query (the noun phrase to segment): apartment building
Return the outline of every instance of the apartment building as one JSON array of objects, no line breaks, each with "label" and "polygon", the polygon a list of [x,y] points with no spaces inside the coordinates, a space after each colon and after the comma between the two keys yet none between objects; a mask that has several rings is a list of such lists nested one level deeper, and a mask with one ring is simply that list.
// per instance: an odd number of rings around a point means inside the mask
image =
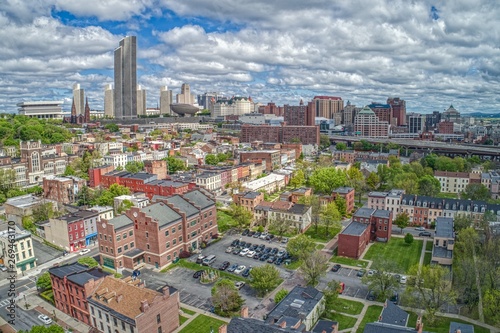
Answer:
[{"label": "apartment building", "polygon": [[221,174],[222,173],[208,172],[204,172],[196,175],[196,185],[212,192],[213,193],[218,194],[222,191]]},{"label": "apartment building", "polygon": [[251,181],[243,183],[242,185],[246,190],[251,191],[264,191],[269,194],[273,193],[282,189],[286,187],[287,181],[287,177],[284,175],[272,173],[270,175]]},{"label": "apartment building", "polygon": [[434,171],[434,177],[440,181],[441,187],[441,192],[450,193],[459,193],[465,190],[466,186],[470,183],[470,173],[460,172]]},{"label": "apartment building", "polygon": [[381,138],[387,138],[389,133],[389,129],[390,123],[387,121],[380,120],[374,112],[367,105],[357,114],[354,123],[354,132],[356,136],[370,137]]},{"label": "apartment building", "polygon": [[233,194],[232,199],[233,197],[233,203],[239,206],[240,206],[244,207],[247,211],[254,212],[256,206],[257,206],[262,202],[264,201],[264,195],[262,192],[248,191],[247,192],[237,193]]},{"label": "apartment building", "polygon": [[345,200],[346,204],[346,213],[349,214],[354,210],[355,206],[355,189],[350,187],[341,187],[334,190],[333,189],[332,195],[332,199],[335,200],[337,196],[341,197]]},{"label": "apartment building", "polygon": [[244,163],[248,161],[253,161],[260,160],[265,161],[266,171],[270,172],[281,166],[281,158],[279,150],[262,150],[260,151],[243,151],[239,152],[240,158],[240,163]]},{"label": "apartment building", "polygon": [[447,217],[438,217],[436,222],[436,226],[433,246],[431,263],[438,264],[446,266],[451,266],[453,258],[453,251],[455,240],[454,223],[453,218]]},{"label": "apartment building", "polygon": [[122,215],[109,220],[104,220],[98,225],[99,241],[101,264],[114,269],[119,269],[123,268],[134,269],[145,264],[154,266],[158,268],[166,267],[179,256],[182,251],[193,251],[200,248],[203,242],[207,243],[218,233],[215,203],[204,189],[196,189],[183,194],[166,197],[156,195],[152,204],[143,208],[133,207]]},{"label": "apartment building", "polygon": [[[5,230],[0,231],[0,249],[2,258],[4,258],[4,263],[11,271],[15,271],[19,274],[36,267],[37,258],[36,258],[34,250],[32,237],[30,232],[22,230],[16,226],[12,229],[9,225],[8,230],[5,224]],[[15,269],[10,269],[6,258],[10,258],[9,254],[9,250],[13,250],[15,254]]]},{"label": "apartment building", "polygon": [[77,200],[77,196],[79,192],[86,184],[86,180],[84,179],[72,176],[64,176],[66,177],[50,175],[43,178],[43,197],[52,200],[57,201],[64,204],[69,204],[74,202]]},{"label": "apartment building", "polygon": [[309,206],[301,204],[295,204],[291,202],[280,201],[272,202],[263,201],[254,208],[254,220],[259,223],[267,226],[275,220],[282,219],[289,222],[289,228],[296,230],[301,233],[306,231],[310,227],[311,223],[312,208]]},{"label": "apartment building", "polygon": [[165,286],[159,291],[146,288],[139,280],[129,277],[122,280],[107,275],[98,285],[88,299],[89,308],[91,319],[91,325],[99,332],[105,333],[112,332],[141,333],[167,333],[172,332],[179,327],[179,317],[180,305],[179,292],[174,288]]}]

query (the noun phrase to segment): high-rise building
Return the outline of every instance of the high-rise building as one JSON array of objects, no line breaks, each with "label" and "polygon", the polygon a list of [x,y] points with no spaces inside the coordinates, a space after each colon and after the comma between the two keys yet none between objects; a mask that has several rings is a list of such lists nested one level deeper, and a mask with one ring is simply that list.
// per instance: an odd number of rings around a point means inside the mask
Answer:
[{"label": "high-rise building", "polygon": [[211,110],[211,117],[213,118],[222,117],[230,115],[242,115],[250,113],[254,111],[254,105],[253,101],[249,98],[243,97],[234,97],[227,101],[221,100],[216,102]]},{"label": "high-rise building", "polygon": [[380,121],[385,121],[389,124],[396,125],[396,121],[393,119],[393,115],[392,108],[390,104],[385,104],[373,102],[367,106],[374,112]]},{"label": "high-rise building", "polygon": [[120,41],[119,46],[114,52],[114,114],[116,119],[132,119],[137,117],[137,84],[136,59],[137,45],[136,36],[128,36]]},{"label": "high-rise building", "polygon": [[80,84],[74,84],[73,89],[73,100],[75,105],[76,113],[77,116],[83,114],[84,112],[84,89],[80,89]]},{"label": "high-rise building", "polygon": [[287,125],[310,126],[315,126],[314,119],[314,114],[311,105],[305,106],[301,99],[299,106],[284,105],[284,120]]},{"label": "high-rise building", "polygon": [[356,116],[354,124],[354,132],[356,136],[370,137],[381,138],[387,138],[389,131],[389,123],[386,121],[380,121],[375,113],[369,106],[365,106]]},{"label": "high-rise building", "polygon": [[111,84],[107,84],[105,87],[104,92],[104,113],[106,117],[110,118],[114,117],[114,91]]},{"label": "high-rise building", "polygon": [[211,110],[213,105],[219,98],[219,97],[218,93],[214,92],[208,93],[210,92],[206,92],[206,93],[197,96],[198,105],[204,109],[209,110]]},{"label": "high-rise building", "polygon": [[341,97],[325,96],[315,96],[312,101],[316,118],[317,117],[321,117],[329,119],[335,119],[335,124],[340,124],[342,121],[342,116],[341,112],[344,107],[343,101]]},{"label": "high-rise building", "polygon": [[271,102],[270,102],[265,106],[259,106],[258,111],[259,113],[264,114],[273,114],[278,117],[280,117],[284,115],[284,107],[277,106],[275,103]]},{"label": "high-rise building", "polygon": [[83,121],[85,123],[89,123],[91,119],[90,114],[90,109],[88,101],[88,98],[86,98],[86,99],[83,118],[84,118]]},{"label": "high-rise building", "polygon": [[425,116],[418,113],[413,113],[413,112],[406,115],[406,121],[408,128],[408,132],[411,133],[421,133],[426,130],[425,129]]},{"label": "high-rise building", "polygon": [[350,101],[347,101],[346,106],[344,107],[342,120],[342,124],[348,127],[352,127],[356,116],[361,109],[362,108],[359,108],[354,105],[352,105]]},{"label": "high-rise building", "polygon": [[160,90],[160,115],[172,115],[172,111],[170,106],[173,102],[173,94],[172,90],[168,90],[168,86],[162,86]]},{"label": "high-rise building", "polygon": [[176,97],[176,102],[179,104],[190,104],[190,105],[194,104],[194,97],[191,93],[189,84],[185,83],[181,85],[181,94],[177,94]]},{"label": "high-rise building", "polygon": [[396,118],[396,126],[405,126],[406,124],[406,102],[398,97],[394,97],[396,98],[388,98],[387,100],[387,104],[391,105],[392,109],[393,117]]},{"label": "high-rise building", "polygon": [[141,89],[143,88],[139,85],[137,87],[137,115],[140,115],[145,116],[146,114],[146,98],[147,98],[146,94],[147,94],[145,89]]}]

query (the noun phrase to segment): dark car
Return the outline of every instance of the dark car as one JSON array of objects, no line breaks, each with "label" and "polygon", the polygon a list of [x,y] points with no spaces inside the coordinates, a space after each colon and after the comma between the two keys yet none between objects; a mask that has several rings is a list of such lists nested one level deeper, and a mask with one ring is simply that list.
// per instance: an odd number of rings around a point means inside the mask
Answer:
[{"label": "dark car", "polygon": [[241,241],[238,246],[242,249],[247,247],[247,243],[243,241]]},{"label": "dark car", "polygon": [[265,253],[258,259],[261,261],[266,261],[269,257],[270,256],[266,253]]},{"label": "dark car", "polygon": [[264,253],[269,254],[272,250],[273,249],[268,247],[264,249]]},{"label": "dark car", "polygon": [[280,265],[282,264],[284,259],[281,257],[277,259],[274,263],[274,264],[279,266]]},{"label": "dark car", "polygon": [[432,236],[431,232],[425,231],[424,232],[420,232],[419,235],[421,237],[430,237]]},{"label": "dark car", "polygon": [[250,231],[247,236],[249,237],[253,237],[255,233],[255,231]]},{"label": "dark car", "polygon": [[271,254],[276,255],[279,251],[279,249],[278,248],[274,248],[271,250]]},{"label": "dark car", "polygon": [[275,261],[275,257],[274,256],[270,256],[267,260],[267,263],[273,263]]},{"label": "dark car", "polygon": [[364,269],[360,269],[359,271],[358,269],[357,276],[359,277],[363,277],[366,271]]},{"label": "dark car", "polygon": [[252,236],[255,238],[259,238],[261,234],[261,232],[257,232]]},{"label": "dark car", "polygon": [[237,269],[239,265],[238,264],[234,264],[228,268],[227,271],[229,272],[233,272]]},{"label": "dark car", "polygon": [[397,305],[399,301],[399,295],[396,291],[390,299],[390,301]]},{"label": "dark car", "polygon": [[230,265],[231,264],[227,261],[224,261],[219,268],[219,270],[222,270],[223,271],[227,269]]},{"label": "dark car", "polygon": [[263,251],[265,248],[265,246],[263,245],[259,245],[256,249],[255,251],[258,253],[263,252]]},{"label": "dark car", "polygon": [[375,291],[371,290],[370,290],[368,294],[367,299],[371,301],[375,301],[377,297],[377,293]]},{"label": "dark car", "polygon": [[242,234],[243,236],[247,236],[249,234],[250,230],[249,229],[245,229]]},{"label": "dark car", "polygon": [[273,240],[275,236],[272,234],[270,234],[266,236],[266,240]]},{"label": "dark car", "polygon": [[249,276],[252,269],[252,267],[250,267],[246,269],[245,270],[242,274],[243,277],[247,277]]},{"label": "dark car", "polygon": [[258,260],[261,256],[261,254],[257,252],[256,252],[253,257],[253,259],[254,259]]},{"label": "dark car", "polygon": [[238,246],[240,242],[238,239],[235,239],[231,244],[232,247]]},{"label": "dark car", "polygon": [[341,269],[341,265],[339,264],[335,264],[332,268],[332,270],[330,271],[336,272],[340,270]]},{"label": "dark car", "polygon": [[252,251],[256,251],[256,249],[260,246],[257,244],[255,244],[251,246],[250,249]]},{"label": "dark car", "polygon": [[242,249],[240,247],[236,247],[233,251],[232,254],[234,255],[238,255],[241,251]]},{"label": "dark car", "polygon": [[193,275],[193,279],[194,278],[198,279],[202,274],[204,271],[205,270],[198,270],[200,271],[196,271]]}]

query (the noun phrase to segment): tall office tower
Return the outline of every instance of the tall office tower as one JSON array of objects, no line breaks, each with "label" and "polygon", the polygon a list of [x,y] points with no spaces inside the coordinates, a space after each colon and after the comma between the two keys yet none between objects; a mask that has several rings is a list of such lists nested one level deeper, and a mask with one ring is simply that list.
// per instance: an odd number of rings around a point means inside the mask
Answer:
[{"label": "tall office tower", "polygon": [[146,90],[142,89],[142,88],[139,84],[137,87],[137,115],[146,115],[146,100],[147,94]]},{"label": "tall office tower", "polygon": [[386,138],[388,137],[389,129],[389,123],[386,121],[381,121],[370,107],[366,106],[356,115],[354,123],[354,130],[355,136]]},{"label": "tall office tower", "polygon": [[116,119],[132,119],[137,117],[137,86],[136,57],[137,47],[136,36],[128,36],[120,41],[119,46],[114,52],[114,114]]},{"label": "tall office tower", "polygon": [[162,86],[160,89],[160,115],[172,115],[171,107],[170,106],[173,102],[173,94],[172,90],[168,90],[168,86]]},{"label": "tall office tower", "polygon": [[104,112],[106,117],[110,118],[114,117],[114,91],[111,84],[107,84],[105,87],[104,92]]},{"label": "tall office tower", "polygon": [[354,124],[354,120],[357,114],[361,109],[362,108],[358,108],[354,105],[352,105],[350,101],[347,101],[345,108],[344,106],[343,115],[343,119],[342,121],[343,125],[347,126],[351,126]]},{"label": "tall office tower", "polygon": [[76,112],[76,116],[80,115],[84,113],[84,89],[80,89],[80,84],[74,84],[73,89],[73,99],[75,104]]},{"label": "tall office tower", "polygon": [[191,93],[189,84],[184,83],[181,87],[181,94],[177,94],[176,97],[176,99],[177,103],[182,104],[190,104],[190,105],[194,104],[194,97]]},{"label": "tall office tower", "polygon": [[213,105],[219,98],[218,94],[215,92],[208,93],[207,91],[206,93],[197,96],[198,105],[204,109],[209,110],[213,109]]},{"label": "tall office tower", "polygon": [[406,115],[407,120],[406,121],[408,125],[408,132],[411,133],[421,133],[426,130],[425,129],[425,116],[418,113],[413,113],[413,112]]},{"label": "tall office tower", "polygon": [[325,96],[315,96],[312,101],[316,118],[317,117],[321,117],[329,119],[335,119],[336,126],[342,122],[342,111],[344,107],[343,101],[341,97]]},{"label": "tall office tower", "polygon": [[392,106],[393,117],[396,118],[396,125],[399,126],[405,126],[406,124],[406,102],[398,97],[394,97],[396,98],[388,98],[386,103]]},{"label": "tall office tower", "polygon": [[396,125],[396,121],[393,116],[392,108],[390,104],[385,104],[373,102],[367,106],[376,114],[380,121],[386,121],[391,125]]},{"label": "tall office tower", "polygon": [[312,108],[313,107],[305,106],[301,99],[299,106],[284,105],[284,120],[287,125],[310,126],[314,126],[314,116]]}]

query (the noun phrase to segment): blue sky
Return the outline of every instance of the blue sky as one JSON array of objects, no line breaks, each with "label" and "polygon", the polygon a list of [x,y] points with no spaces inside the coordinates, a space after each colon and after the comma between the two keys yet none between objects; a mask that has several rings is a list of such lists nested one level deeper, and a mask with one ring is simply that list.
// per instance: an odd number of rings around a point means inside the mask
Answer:
[{"label": "blue sky", "polygon": [[33,100],[65,100],[65,110],[70,109],[72,84],[79,83],[84,88],[92,109],[103,109],[103,86],[113,82],[113,51],[125,35],[138,36],[138,83],[148,91],[148,107],[157,106],[160,87],[166,85],[178,94],[182,83],[189,83],[195,94],[214,91],[227,95],[251,96],[254,101],[264,104],[270,103],[297,105],[301,98],[306,102],[316,95],[339,96],[358,106],[384,101],[392,95],[406,99],[408,111],[427,113],[445,109],[452,103],[460,112],[498,112],[500,103],[499,91],[500,57],[500,6],[492,0],[423,1],[389,0],[353,0],[347,1],[315,0],[305,1],[293,0],[255,1],[231,0],[208,1],[204,0],[175,1],[171,0],[92,0],[78,1],[56,0],[5,0],[0,2],[0,111],[15,112],[17,102]]}]

